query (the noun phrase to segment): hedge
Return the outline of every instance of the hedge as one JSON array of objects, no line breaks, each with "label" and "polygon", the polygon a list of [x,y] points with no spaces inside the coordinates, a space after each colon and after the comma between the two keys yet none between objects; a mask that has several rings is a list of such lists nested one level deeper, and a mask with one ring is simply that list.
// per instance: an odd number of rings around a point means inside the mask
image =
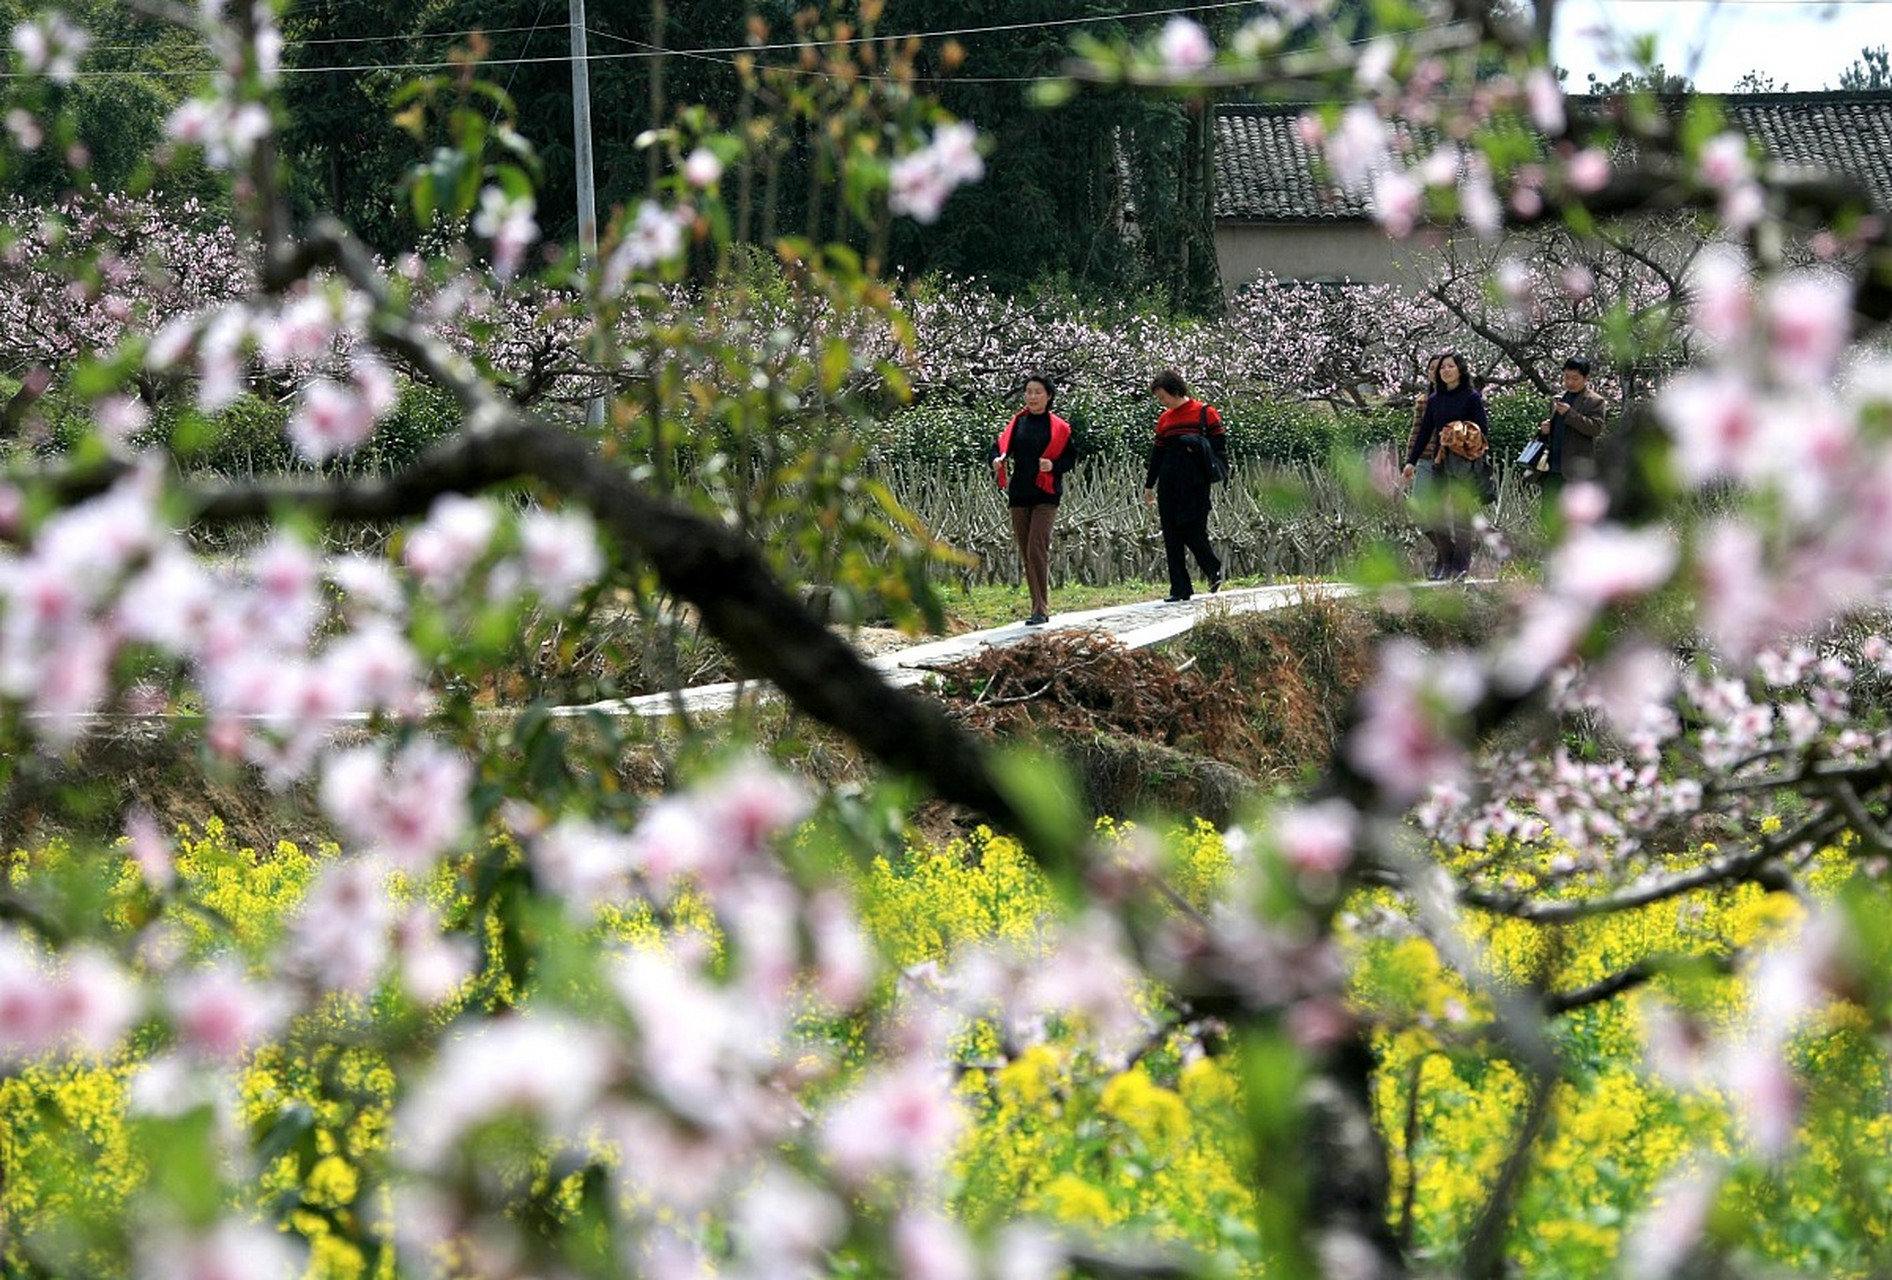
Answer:
[{"label": "hedge", "polygon": [[[1337,412],[1304,402],[1240,400],[1219,406],[1230,433],[1231,454],[1235,461],[1297,466],[1323,463],[1337,454],[1356,455],[1384,442],[1403,448],[1410,423],[1410,407],[1392,406],[1369,412]],[[923,404],[898,412],[884,424],[878,448],[881,456],[891,463],[962,467],[984,466],[999,430],[1018,406],[1007,402],[981,406]],[[1141,464],[1147,453],[1158,409],[1153,400],[1067,394],[1058,398],[1054,408],[1071,422],[1084,466],[1104,466],[1112,471]],[[1502,460],[1513,457],[1533,435],[1548,408],[1542,398],[1527,392],[1505,392],[1489,403],[1493,449]]]}]

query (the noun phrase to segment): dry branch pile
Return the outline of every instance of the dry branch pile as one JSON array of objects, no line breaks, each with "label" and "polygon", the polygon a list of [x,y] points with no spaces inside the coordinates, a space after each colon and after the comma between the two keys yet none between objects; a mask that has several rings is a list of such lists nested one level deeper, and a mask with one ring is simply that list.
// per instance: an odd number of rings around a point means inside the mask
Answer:
[{"label": "dry branch pile", "polygon": [[1093,631],[1046,634],[1011,646],[987,648],[958,662],[930,668],[937,679],[932,691],[956,721],[998,735],[1050,732],[1073,740],[1099,733],[1127,736],[1226,760],[1248,734],[1242,700],[1228,696],[1194,671],[1178,667],[1171,658],[1151,651],[1128,649],[1108,634]]}]

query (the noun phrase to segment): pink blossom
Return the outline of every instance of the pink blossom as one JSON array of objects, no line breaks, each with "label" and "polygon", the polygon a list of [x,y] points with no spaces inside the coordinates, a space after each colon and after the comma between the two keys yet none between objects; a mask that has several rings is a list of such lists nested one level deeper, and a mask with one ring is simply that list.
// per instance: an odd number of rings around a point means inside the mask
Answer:
[{"label": "pink blossom", "polygon": [[673,795],[657,800],[646,809],[633,832],[629,853],[632,867],[661,889],[682,878],[691,876],[728,856],[721,846],[721,834],[710,815],[690,796]]},{"label": "pink blossom", "polygon": [[1533,123],[1541,133],[1554,136],[1563,133],[1566,126],[1563,92],[1555,76],[1547,67],[1533,67],[1525,76],[1524,87],[1526,100]]},{"label": "pink blossom", "polygon": [[1790,945],[1777,945],[1764,952],[1756,964],[1751,981],[1756,1024],[1783,1039],[1795,1024],[1818,1010],[1850,983],[1846,979],[1852,968],[1852,940],[1849,926],[1838,910],[1829,907],[1815,909],[1802,920]]},{"label": "pink blossom", "polygon": [[350,711],[385,710],[404,717],[419,713],[423,703],[424,683],[421,662],[404,633],[385,620],[375,619],[333,641],[316,664],[312,678],[332,690],[337,709]]},{"label": "pink blossom", "polygon": [[159,892],[167,891],[174,885],[176,878],[172,850],[149,810],[140,805],[133,808],[127,816],[125,837],[129,854],[147,885]]},{"label": "pink blossom", "polygon": [[1743,254],[1726,246],[1711,245],[1694,261],[1689,274],[1689,318],[1694,329],[1719,348],[1731,347],[1745,337],[1754,322],[1756,307],[1751,270]]},{"label": "pink blossom", "polygon": [[1433,782],[1461,776],[1467,764],[1464,749],[1452,731],[1453,721],[1474,703],[1482,688],[1482,679],[1466,659],[1431,655],[1402,637],[1383,646],[1381,667],[1361,698],[1362,719],[1347,738],[1346,755],[1355,768],[1381,788],[1392,805],[1406,805],[1418,799]]},{"label": "pink blossom", "polygon": [[1574,300],[1588,299],[1594,294],[1596,282],[1593,273],[1581,263],[1567,266],[1562,275],[1562,285],[1565,295]]},{"label": "pink blossom", "polygon": [[1588,676],[1588,691],[1593,702],[1617,733],[1625,735],[1646,730],[1672,734],[1677,727],[1670,703],[1677,689],[1677,673],[1672,655],[1648,645],[1635,644],[1614,651]]},{"label": "pink blossom", "polygon": [[604,567],[593,520],[581,510],[550,512],[534,509],[520,518],[519,533],[526,580],[550,609],[562,609],[582,590],[596,581]]},{"label": "pink blossom", "polygon": [[288,1235],[266,1224],[221,1219],[205,1230],[188,1231],[172,1228],[130,1233],[136,1255],[133,1272],[134,1280],[292,1280],[304,1272],[305,1260]]},{"label": "pink blossom", "polygon": [[373,987],[389,956],[388,929],[394,912],[384,887],[385,867],[360,858],[345,858],[329,861],[318,874],[291,924],[283,958],[296,973],[307,975],[321,989],[365,996]]},{"label": "pink blossom", "polygon": [[1800,1089],[1778,1041],[1770,1033],[1748,1037],[1724,1050],[1719,1072],[1731,1109],[1757,1151],[1766,1159],[1779,1159],[1786,1154],[1794,1138],[1802,1102]]},{"label": "pink blossom", "polygon": [[326,577],[342,595],[342,608],[357,621],[378,615],[397,620],[405,613],[405,600],[395,574],[385,559],[356,553],[348,553],[328,560],[324,568]]},{"label": "pink blossom", "polygon": [[491,502],[450,494],[436,500],[424,524],[409,534],[403,554],[404,561],[430,592],[442,598],[456,591],[470,570],[488,551],[498,528],[498,516]]},{"label": "pink blossom", "polygon": [[172,1025],[182,1047],[195,1056],[225,1061],[234,1061],[277,1032],[291,1012],[284,995],[271,987],[250,981],[229,961],[214,967],[196,970],[174,979],[165,998]]},{"label": "pink blossom", "polygon": [[899,1264],[899,1274],[907,1280],[978,1280],[980,1273],[977,1256],[964,1230],[945,1216],[922,1210],[913,1210],[902,1214],[893,1227],[894,1254]]},{"label": "pink blossom", "polygon": [[1749,179],[1754,171],[1747,139],[1739,133],[1728,132],[1716,136],[1703,145],[1700,160],[1700,171],[1703,181],[1717,190],[1725,190]]},{"label": "pink blossom", "polygon": [[1507,309],[1515,315],[1527,315],[1530,310],[1534,278],[1528,265],[1515,257],[1507,257],[1498,264],[1495,274],[1495,281],[1499,295]]},{"label": "pink blossom", "polygon": [[1552,555],[1545,579],[1555,591],[1594,606],[1608,605],[1647,593],[1666,583],[1674,571],[1680,555],[1672,533],[1663,528],[1630,529],[1614,523],[1575,529]]},{"label": "pink blossom", "polygon": [[1735,370],[1718,371],[1692,371],[1678,375],[1663,387],[1656,397],[1656,412],[1669,428],[1676,445],[1676,462],[1684,480],[1697,485],[1721,475],[1752,476],[1772,462],[1758,447],[1764,438],[1756,388]]},{"label": "pink blossom", "polygon": [[527,843],[527,852],[536,887],[560,901],[579,919],[589,918],[605,905],[624,900],[629,894],[634,849],[629,837],[582,818],[565,817]]},{"label": "pink blossom", "polygon": [[1354,844],[1359,835],[1360,820],[1358,812],[1344,800],[1331,798],[1313,804],[1290,807],[1277,812],[1274,817],[1274,840],[1288,864],[1304,874],[1325,877],[1338,877],[1352,862]]},{"label": "pink blossom", "polygon": [[91,716],[102,707],[111,689],[110,667],[118,648],[113,638],[99,630],[81,628],[66,636],[56,650],[43,656],[31,697],[31,714],[36,718],[38,731],[50,745],[61,746],[75,742],[85,733]]},{"label": "pink blossom", "polygon": [[1568,525],[1580,527],[1594,525],[1608,513],[1610,499],[1607,490],[1597,483],[1583,481],[1566,485],[1559,499],[1559,513]]},{"label": "pink blossom", "polygon": [[322,614],[321,565],[313,551],[293,535],[280,532],[249,558],[246,568],[255,588],[255,598],[244,603],[250,627],[270,643],[287,647],[302,647]]},{"label": "pink blossom", "polygon": [[1623,1248],[1624,1275],[1631,1280],[1668,1280],[1678,1274],[1700,1241],[1719,1192],[1719,1180],[1698,1170],[1689,1170],[1666,1178],[1656,1189],[1640,1217],[1625,1237]]},{"label": "pink blossom", "polygon": [[737,855],[748,856],[760,851],[764,843],[802,819],[812,810],[812,797],[802,783],[753,756],[743,756],[727,767],[708,785],[698,790],[697,801],[712,817]]},{"label": "pink blossom", "polygon": [[167,125],[168,134],[177,141],[200,147],[211,167],[228,170],[236,168],[247,161],[259,141],[271,131],[270,115],[262,103],[193,99],[182,104],[173,111]]},{"label": "pink blossom", "polygon": [[392,942],[400,982],[411,998],[423,1005],[432,1006],[447,1000],[462,988],[475,974],[480,959],[471,938],[443,935],[438,914],[426,905],[415,905],[398,916],[394,924]]},{"label": "pink blossom", "polygon": [[390,760],[376,747],[356,747],[331,756],[324,771],[320,791],[323,808],[344,832],[370,849],[384,852],[403,868],[418,869],[449,849],[462,837],[470,821],[469,794],[473,771],[466,758],[430,740],[420,738],[400,748]]},{"label": "pink blossom", "polygon": [[470,224],[475,233],[488,239],[493,245],[493,273],[502,281],[510,280],[517,272],[525,252],[538,238],[539,228],[535,218],[536,202],[528,192],[513,197],[495,186],[487,186],[480,192],[480,207]]},{"label": "pink blossom", "polygon": [[700,190],[712,188],[719,182],[723,172],[723,163],[713,152],[703,147],[696,147],[686,159],[682,170],[685,181],[690,185]]},{"label": "pink blossom", "polygon": [[895,161],[890,171],[889,184],[889,209],[893,214],[909,216],[921,224],[929,225],[937,221],[952,190],[926,152],[918,152]]},{"label": "pink blossom", "polygon": [[1759,534],[1746,523],[1726,519],[1713,522],[1704,530],[1696,560],[1700,583],[1700,616],[1705,629],[1722,653],[1740,660],[1771,637],[1772,586]]},{"label": "pink blossom", "polygon": [[936,164],[947,180],[955,186],[966,185],[979,181],[984,177],[986,168],[984,160],[978,149],[976,127],[969,121],[954,121],[936,127],[930,148]]},{"label": "pink blossom", "polygon": [[832,1007],[849,1008],[866,997],[877,974],[876,954],[862,930],[847,899],[839,893],[823,892],[811,897],[803,914],[814,945],[815,993]]},{"label": "pink blossom", "polygon": [[1612,175],[1613,166],[1608,154],[1599,148],[1591,147],[1579,151],[1568,160],[1565,172],[1570,186],[1579,193],[1588,194],[1601,190],[1608,185]]},{"label": "pink blossom", "polygon": [[737,1250],[758,1280],[785,1280],[814,1273],[814,1263],[844,1236],[848,1213],[834,1197],[801,1176],[771,1165],[755,1183],[738,1196],[734,1208]]},{"label": "pink blossom", "polygon": [[17,26],[12,33],[12,45],[21,54],[24,67],[30,74],[43,75],[56,84],[69,85],[77,79],[79,62],[91,43],[89,34],[71,23],[63,13],[51,10]]},{"label": "pink blossom", "polygon": [[95,404],[95,419],[100,433],[110,440],[122,443],[148,424],[150,417],[149,409],[136,396],[109,396]]},{"label": "pink blossom", "polygon": [[1501,205],[1493,188],[1489,169],[1480,156],[1473,156],[1473,162],[1467,165],[1458,193],[1459,213],[1466,223],[1481,239],[1491,240],[1503,229],[1503,214]]},{"label": "pink blossom", "polygon": [[398,406],[399,389],[394,376],[383,360],[369,351],[361,350],[350,356],[349,366],[351,387],[371,416],[378,421]]},{"label": "pink blossom", "polygon": [[857,1186],[883,1176],[901,1174],[930,1186],[944,1171],[945,1164],[965,1123],[965,1115],[945,1072],[907,1063],[870,1071],[860,1084],[827,1112],[820,1127],[820,1149],[840,1177]]},{"label": "pink blossom", "polygon": [[620,1000],[636,1022],[641,1049],[640,1062],[649,1084],[667,1105],[691,1121],[717,1131],[739,1129],[751,1121],[738,1105],[735,1082],[743,1071],[752,1074],[767,1060],[768,1038],[777,1030],[771,1019],[757,1016],[761,1008],[739,1001],[690,972],[681,957],[632,952],[621,956],[609,974]]},{"label": "pink blossom", "polygon": [[1279,48],[1285,36],[1285,29],[1280,19],[1271,13],[1266,12],[1245,22],[1233,35],[1230,46],[1239,58],[1253,60],[1267,56]]},{"label": "pink blossom", "polygon": [[1172,75],[1188,75],[1207,67],[1213,63],[1215,55],[1214,47],[1205,29],[1193,20],[1182,16],[1172,16],[1165,25],[1158,37],[1157,50],[1165,69]]},{"label": "pink blossom", "polygon": [[1373,215],[1392,237],[1403,238],[1410,234],[1423,211],[1424,188],[1409,172],[1390,168],[1373,178],[1371,203]]},{"label": "pink blossom", "polygon": [[37,118],[24,109],[14,108],[5,113],[5,128],[21,152],[31,152],[36,150],[44,143],[44,130]]},{"label": "pink blossom", "polygon": [[243,360],[243,346],[250,334],[249,318],[241,307],[233,306],[220,311],[203,330],[198,343],[199,377],[197,404],[207,413],[216,413],[228,407],[238,399],[246,388]]},{"label": "pink blossom", "polygon": [[1724,227],[1732,231],[1741,231],[1758,224],[1765,213],[1765,194],[1758,182],[1748,181],[1730,187],[1722,193],[1717,210],[1719,218]]},{"label": "pink blossom", "polygon": [[682,254],[684,232],[691,219],[685,211],[668,211],[654,202],[646,200],[640,205],[633,223],[605,263],[603,283],[607,296],[617,294],[633,273],[644,272],[675,260]]},{"label": "pink blossom", "polygon": [[1766,302],[1770,367],[1778,378],[1791,386],[1804,387],[1830,382],[1848,342],[1851,326],[1851,287],[1843,277],[1826,273],[1800,273],[1781,280],[1770,289]]},{"label": "pink blossom", "polygon": [[260,353],[266,362],[280,368],[296,363],[317,361],[332,349],[337,332],[335,309],[329,298],[320,292],[302,295],[280,308],[272,323],[262,326],[258,336]]},{"label": "pink blossom", "polygon": [[619,1071],[614,1048],[600,1028],[529,1012],[505,1019],[487,1019],[459,1029],[447,1037],[429,1073],[412,1090],[396,1111],[394,1151],[418,1169],[440,1168],[465,1134],[489,1121],[508,1114],[532,1122],[549,1136],[575,1138],[580,1121],[596,1104]]},{"label": "pink blossom", "polygon": [[896,160],[890,170],[889,208],[895,215],[907,215],[926,225],[936,221],[948,197],[957,187],[981,180],[986,168],[977,148],[977,130],[968,122],[954,122],[938,127],[929,145]]},{"label": "pink blossom", "polygon": [[25,1062],[44,1054],[56,1033],[55,1011],[56,977],[51,967],[25,945],[15,933],[0,931],[0,1062]]},{"label": "pink blossom", "polygon": [[53,1000],[53,1019],[62,1045],[95,1058],[105,1058],[116,1052],[143,1012],[143,1000],[136,986],[117,961],[90,946],[80,946],[66,954],[62,978]]},{"label": "pink blossom", "polygon": [[1356,102],[1344,110],[1338,130],[1325,142],[1325,155],[1336,183],[1345,190],[1355,192],[1365,189],[1373,175],[1389,163],[1390,137],[1384,120],[1371,106]]},{"label": "pink blossom", "polygon": [[1353,70],[1355,84],[1365,97],[1387,86],[1398,52],[1398,43],[1386,37],[1379,37],[1369,41],[1356,60]]},{"label": "pink blossom", "polygon": [[319,378],[304,386],[297,409],[288,423],[288,434],[299,455],[312,462],[319,463],[351,452],[367,440],[374,430],[374,417],[368,406],[352,391],[326,379]]}]

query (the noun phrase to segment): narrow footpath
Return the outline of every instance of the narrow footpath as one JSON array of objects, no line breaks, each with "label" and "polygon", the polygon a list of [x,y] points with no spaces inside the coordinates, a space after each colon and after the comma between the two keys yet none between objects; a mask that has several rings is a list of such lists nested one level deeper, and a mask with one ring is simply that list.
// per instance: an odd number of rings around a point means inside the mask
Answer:
[{"label": "narrow footpath", "polygon": [[[893,685],[902,687],[920,683],[933,667],[956,662],[982,649],[1016,644],[1035,635],[1060,632],[1105,632],[1132,650],[1163,642],[1190,630],[1202,616],[1272,611],[1310,598],[1339,599],[1359,594],[1365,589],[1349,584],[1302,582],[1268,587],[1231,589],[1173,604],[1158,600],[1054,615],[1045,626],[1027,627],[1022,622],[926,641],[882,654],[867,660]],[[551,709],[554,717],[580,717],[597,714],[660,717],[679,713],[714,713],[730,710],[741,697],[773,697],[775,691],[765,684],[751,681],[712,684],[676,691]]]}]

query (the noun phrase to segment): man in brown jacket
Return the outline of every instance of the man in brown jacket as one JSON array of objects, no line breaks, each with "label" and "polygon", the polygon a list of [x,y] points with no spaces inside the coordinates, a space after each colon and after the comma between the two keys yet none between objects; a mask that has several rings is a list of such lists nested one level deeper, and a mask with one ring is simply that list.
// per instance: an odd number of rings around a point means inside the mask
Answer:
[{"label": "man in brown jacket", "polygon": [[1589,387],[1589,363],[1581,358],[1573,357],[1565,361],[1563,369],[1565,394],[1553,402],[1552,415],[1540,424],[1537,435],[1548,442],[1549,470],[1540,476],[1547,492],[1554,492],[1566,482],[1595,480],[1599,475],[1596,454],[1597,440],[1606,428],[1607,402]]}]

